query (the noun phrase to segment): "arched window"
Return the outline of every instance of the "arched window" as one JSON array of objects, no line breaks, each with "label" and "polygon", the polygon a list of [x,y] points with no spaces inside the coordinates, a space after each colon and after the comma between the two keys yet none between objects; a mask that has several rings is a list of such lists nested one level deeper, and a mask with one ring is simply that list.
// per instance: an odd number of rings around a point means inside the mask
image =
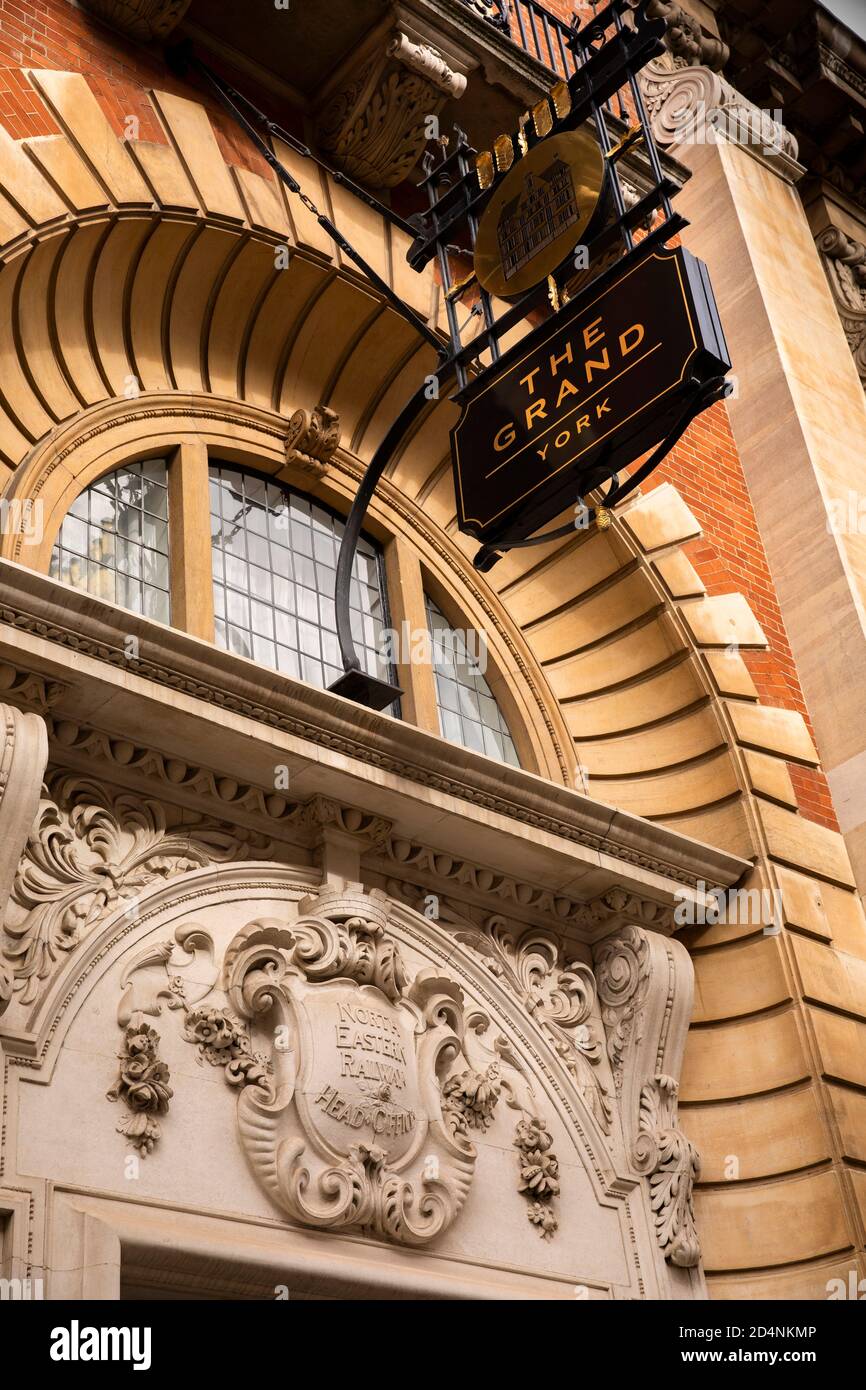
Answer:
[{"label": "arched window", "polygon": [[446,739],[516,766],[520,765],[516,749],[505,719],[483,673],[483,647],[473,642],[471,651],[466,635],[453,628],[429,595],[425,595],[428,623],[430,629],[435,681],[441,732]]},{"label": "arched window", "polygon": [[[210,466],[211,524],[216,640],[219,645],[320,687],[329,686],[343,671],[336,634],[334,599],[336,561],[344,524],[319,503],[282,484],[228,464],[215,463]],[[360,539],[351,586],[351,621],[358,654],[366,671],[385,680],[394,679],[388,661],[384,659],[382,633],[387,624],[381,557],[370,541]]]},{"label": "arched window", "polygon": [[99,597],[168,624],[170,620],[170,595],[167,474],[165,460],[153,459],[130,464],[110,473],[79,495],[63,520],[51,557],[50,575]]}]

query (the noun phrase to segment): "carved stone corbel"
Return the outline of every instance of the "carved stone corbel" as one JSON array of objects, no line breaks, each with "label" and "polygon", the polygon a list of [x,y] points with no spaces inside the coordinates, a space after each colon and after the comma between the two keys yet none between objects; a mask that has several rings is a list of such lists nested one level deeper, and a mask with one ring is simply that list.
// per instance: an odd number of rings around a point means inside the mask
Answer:
[{"label": "carved stone corbel", "polygon": [[[0,752],[0,923],[4,918],[21,856],[38,810],[41,786],[48,755],[47,731],[44,721],[36,714],[23,712],[11,706],[0,705],[3,743]],[[14,980],[12,966],[0,957],[0,1015],[11,1001]]]},{"label": "carved stone corbel", "polygon": [[466,86],[466,73],[424,36],[411,33],[401,21],[400,27],[378,32],[347,59],[328,86],[318,112],[316,124],[318,143],[338,168],[370,187],[392,187],[408,177],[430,136],[429,118],[437,115],[448,100],[461,98]]},{"label": "carved stone corbel", "polygon": [[861,380],[866,390],[866,245],[850,238],[838,228],[830,226],[816,236],[816,243],[829,282],[835,305],[844,329]]},{"label": "carved stone corbel", "polygon": [[340,419],[338,413],[329,408],[319,405],[309,414],[303,409],[296,410],[289,421],[286,437],[286,464],[299,469],[315,481],[326,474],[340,441]]},{"label": "carved stone corbel", "polygon": [[663,18],[668,26],[663,40],[677,67],[703,65],[714,71],[721,71],[730,56],[730,49],[720,39],[704,30],[699,21],[674,0],[651,0],[646,10],[649,19]]},{"label": "carved stone corbel", "polygon": [[697,1151],[676,1123],[678,1081],[693,997],[693,968],[687,952],[679,942],[630,926],[605,939],[594,951],[595,973],[616,1092],[620,1102],[626,1143],[633,1168],[647,1179],[657,1242],[667,1262],[682,1269],[696,1267],[701,1260],[692,1202],[693,1185],[701,1170]]}]

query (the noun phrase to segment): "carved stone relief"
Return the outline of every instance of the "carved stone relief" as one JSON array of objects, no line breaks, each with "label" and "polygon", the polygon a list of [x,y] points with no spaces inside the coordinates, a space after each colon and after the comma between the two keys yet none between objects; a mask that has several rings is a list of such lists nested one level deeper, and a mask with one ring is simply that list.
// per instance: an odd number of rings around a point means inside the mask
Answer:
[{"label": "carved stone relief", "polygon": [[604,940],[594,951],[594,965],[610,1060],[632,1164],[648,1180],[657,1244],[668,1262],[685,1269],[699,1265],[700,1245],[695,1227],[692,1194],[700,1169],[698,1153],[677,1124],[677,1080],[691,1007],[692,967],[684,947],[674,940],[666,940],[632,926]]},{"label": "carved stone relief", "polygon": [[82,8],[112,27],[141,42],[164,39],[178,24],[189,7],[190,0],[80,0]]},{"label": "carved stone relief", "polygon": [[[11,706],[0,705],[2,743],[0,747],[0,922],[8,911],[8,902],[15,880],[20,856],[38,808],[40,786],[48,755],[47,735],[44,722],[35,714],[22,712]],[[15,982],[14,963],[0,953],[0,1016],[11,1002]]]},{"label": "carved stone relief", "polygon": [[155,1029],[136,1018],[126,1028],[123,1051],[119,1056],[120,1063],[118,1079],[107,1093],[107,1098],[112,1101],[123,1100],[129,1113],[117,1124],[117,1130],[132,1140],[142,1157],[152,1151],[161,1133],[157,1116],[166,1114],[173,1093],[169,1085],[170,1076],[168,1066],[159,1059],[158,1051],[160,1038]]},{"label": "carved stone relief", "polygon": [[262,836],[201,818],[194,826],[169,826],[162,803],[125,792],[113,792],[90,779],[59,773],[50,778],[37,805],[35,822],[17,866],[0,941],[0,962],[22,1004],[34,1002],[66,953],[71,952],[105,916],[140,893],[151,882],[180,875],[210,863],[270,855],[271,842]]},{"label": "carved stone relief", "polygon": [[466,76],[452,68],[441,52],[428,42],[418,42],[400,29],[384,41],[380,38],[351,57],[329,89],[317,116],[317,137],[322,148],[342,171],[372,187],[392,187],[406,178],[414,167],[431,132],[426,128],[427,119],[439,113],[447,100],[461,97],[466,86]]},{"label": "carved stone relief", "polygon": [[704,65],[714,71],[721,71],[730,56],[730,50],[721,40],[703,30],[699,21],[674,0],[650,0],[646,13],[650,19],[663,18],[668,26],[663,41],[677,67]]},{"label": "carved stone relief", "polygon": [[[476,952],[494,976],[506,984],[533,1018],[568,1069],[583,1100],[606,1135],[611,1133],[612,1113],[609,1092],[598,1070],[602,1052],[591,1018],[596,999],[596,982],[590,967],[579,962],[566,963],[562,945],[552,933],[532,928],[515,930],[501,914],[487,915],[479,925],[446,898],[438,902],[438,920],[455,927],[454,937]],[[416,903],[424,895],[410,886],[389,881],[389,890]]]},{"label": "carved stone relief", "polygon": [[837,227],[828,227],[817,236],[816,242],[835,302],[861,381],[866,389],[866,245],[850,238]]},{"label": "carved stone relief", "polygon": [[329,464],[340,442],[340,417],[334,410],[323,406],[316,406],[310,415],[303,409],[296,410],[289,420],[286,438],[286,464],[296,467],[313,479],[320,479],[327,473]]},{"label": "carved stone relief", "polygon": [[[210,934],[194,921],[177,928],[173,939],[146,947],[123,970],[117,1018],[124,1037],[117,1080],[106,1095],[128,1110],[117,1127],[145,1156],[158,1141],[172,1095],[168,1066],[159,1056],[160,1036],[146,1019],[160,1015],[164,1005],[183,1016],[182,1037],[197,1050],[199,1063],[222,1067],[227,1083],[238,1090],[238,1132],[250,1166],[264,1189],[296,1222],[321,1229],[356,1229],[405,1246],[422,1246],[448,1228],[467,1201],[478,1154],[472,1137],[489,1129],[501,1101],[517,1114],[512,1140],[515,1158],[515,1192],[525,1200],[527,1220],[548,1241],[559,1227],[560,1172],[552,1135],[524,1062],[503,1037],[491,1031],[487,1013],[467,1010],[462,987],[432,966],[424,966],[411,978],[389,926],[393,904],[386,894],[353,884],[301,901],[296,922],[257,918],[235,934],[219,968]],[[561,1016],[572,1013],[566,980],[556,985],[529,986],[540,1010]],[[547,968],[526,963],[525,979]]]},{"label": "carved stone relief", "polygon": [[796,160],[798,152],[797,140],[786,128],[745,98],[719,73],[706,66],[676,66],[668,54],[647,64],[639,78],[653,135],[662,147],[693,143],[713,143],[721,140],[745,146],[770,164],[789,168]]}]

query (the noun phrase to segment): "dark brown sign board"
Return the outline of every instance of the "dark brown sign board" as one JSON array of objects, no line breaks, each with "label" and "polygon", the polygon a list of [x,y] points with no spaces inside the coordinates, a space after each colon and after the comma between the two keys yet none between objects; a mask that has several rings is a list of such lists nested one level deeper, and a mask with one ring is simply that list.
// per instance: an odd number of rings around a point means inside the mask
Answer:
[{"label": "dark brown sign board", "polygon": [[584,304],[580,296],[514,346],[498,363],[470,383],[457,398],[464,409],[450,436],[459,528],[490,545],[507,536],[528,537],[614,473],[660,442],[675,424],[696,384],[725,374],[731,365],[705,265],[682,248],[662,248],[649,254]]}]

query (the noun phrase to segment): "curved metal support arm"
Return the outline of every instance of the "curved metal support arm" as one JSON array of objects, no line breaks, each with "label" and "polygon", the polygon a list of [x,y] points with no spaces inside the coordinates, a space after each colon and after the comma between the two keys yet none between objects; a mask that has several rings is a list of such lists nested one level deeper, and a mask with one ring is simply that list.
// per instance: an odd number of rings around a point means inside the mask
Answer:
[{"label": "curved metal support arm", "polygon": [[[373,455],[361,481],[347,520],[338,555],[335,592],[336,628],[345,674],[329,687],[332,691],[377,709],[383,709],[403,693],[399,688],[363,672],[351,632],[350,591],[354,561],[364,517],[377,485],[402,438],[430,399],[428,378],[417,389],[393,422]],[[440,388],[444,379],[439,378]]]}]

